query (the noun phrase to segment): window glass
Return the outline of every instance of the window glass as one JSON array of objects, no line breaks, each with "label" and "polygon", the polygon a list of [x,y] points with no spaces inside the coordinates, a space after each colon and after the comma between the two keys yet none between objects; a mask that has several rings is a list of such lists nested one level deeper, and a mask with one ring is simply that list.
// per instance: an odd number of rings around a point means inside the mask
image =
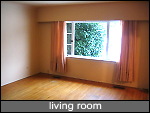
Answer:
[{"label": "window glass", "polygon": [[67,54],[70,55],[71,55],[71,45],[67,45]]},{"label": "window glass", "polygon": [[72,39],[71,35],[72,36],[71,34],[67,34],[67,44],[71,44],[71,39],[72,41],[71,37]]},{"label": "window glass", "polygon": [[72,33],[72,23],[67,23],[67,33]]}]

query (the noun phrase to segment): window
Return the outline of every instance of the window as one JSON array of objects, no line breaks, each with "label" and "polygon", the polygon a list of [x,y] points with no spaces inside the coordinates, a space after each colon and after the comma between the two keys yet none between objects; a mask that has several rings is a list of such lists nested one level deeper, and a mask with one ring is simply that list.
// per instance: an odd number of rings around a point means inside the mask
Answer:
[{"label": "window", "polygon": [[67,21],[66,24],[67,28],[66,37],[66,48],[67,56],[69,57],[73,57],[86,58],[103,60],[112,61],[119,61],[121,46],[121,35],[122,29],[121,25],[121,21],[115,20],[117,21]]}]

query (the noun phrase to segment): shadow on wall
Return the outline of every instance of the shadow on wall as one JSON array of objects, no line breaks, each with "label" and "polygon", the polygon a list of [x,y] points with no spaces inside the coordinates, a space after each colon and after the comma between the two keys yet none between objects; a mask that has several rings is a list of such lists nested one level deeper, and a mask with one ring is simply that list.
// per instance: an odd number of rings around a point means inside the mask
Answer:
[{"label": "shadow on wall", "polygon": [[138,74],[139,74],[138,81],[139,81],[138,83],[138,87],[144,89],[142,88],[147,89],[149,89],[149,21],[141,21],[137,24],[139,25],[138,30],[139,31],[138,38],[140,38],[140,57]]}]

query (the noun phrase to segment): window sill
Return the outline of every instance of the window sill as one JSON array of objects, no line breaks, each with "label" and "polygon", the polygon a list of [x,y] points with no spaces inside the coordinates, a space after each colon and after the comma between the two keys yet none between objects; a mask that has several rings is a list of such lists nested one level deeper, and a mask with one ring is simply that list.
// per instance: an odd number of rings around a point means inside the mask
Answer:
[{"label": "window sill", "polygon": [[93,57],[83,56],[72,56],[70,55],[65,57],[70,58],[74,58],[81,59],[94,60],[101,61],[112,62],[117,63],[117,61],[109,60],[105,60],[97,57]]}]

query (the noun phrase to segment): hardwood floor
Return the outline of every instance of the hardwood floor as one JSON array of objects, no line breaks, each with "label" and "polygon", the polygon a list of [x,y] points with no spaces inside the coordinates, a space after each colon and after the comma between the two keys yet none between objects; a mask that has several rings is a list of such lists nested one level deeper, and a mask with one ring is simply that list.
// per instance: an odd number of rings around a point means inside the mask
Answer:
[{"label": "hardwood floor", "polygon": [[126,87],[125,89],[119,89],[115,88],[110,84],[95,82],[83,80],[76,79],[67,77],[55,78],[48,74],[39,74],[26,78],[18,81],[1,87],[1,100],[147,100],[148,98],[148,93],[145,92],[137,89],[133,88]]}]

